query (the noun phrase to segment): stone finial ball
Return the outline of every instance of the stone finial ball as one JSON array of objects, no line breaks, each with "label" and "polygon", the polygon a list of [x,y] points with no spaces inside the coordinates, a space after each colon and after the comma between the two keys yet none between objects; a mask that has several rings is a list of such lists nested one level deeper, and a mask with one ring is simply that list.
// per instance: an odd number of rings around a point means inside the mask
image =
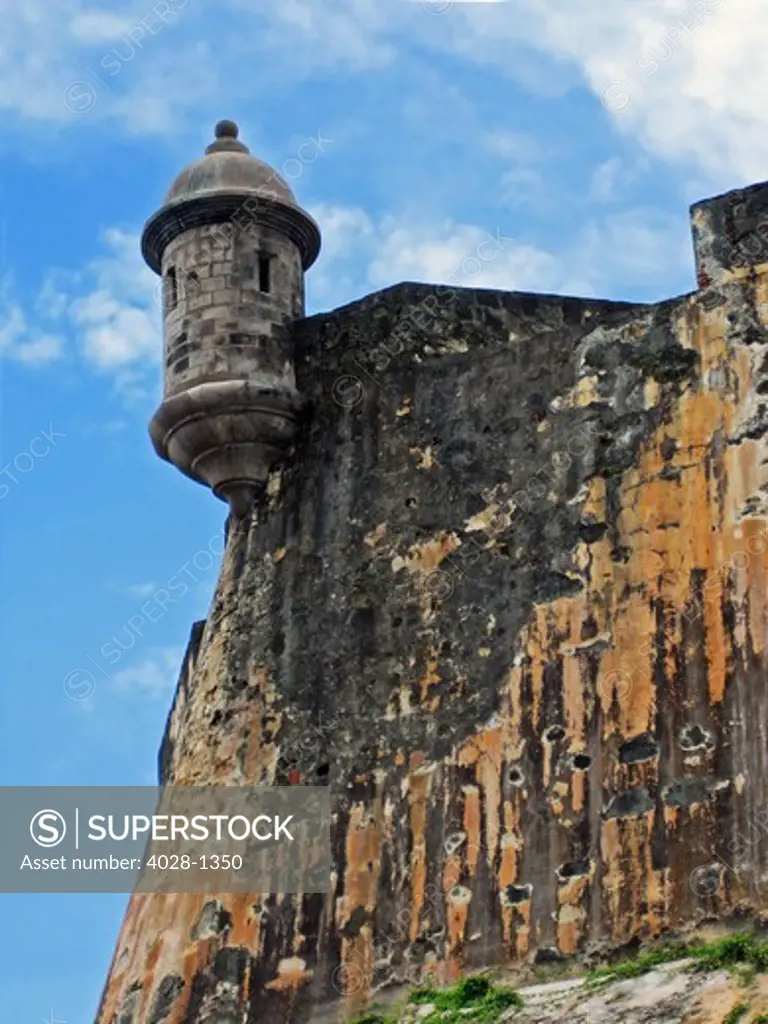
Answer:
[{"label": "stone finial ball", "polygon": [[215,127],[215,136],[217,139],[226,138],[232,138],[237,139],[239,131],[238,125],[234,121],[225,119],[218,122]]}]

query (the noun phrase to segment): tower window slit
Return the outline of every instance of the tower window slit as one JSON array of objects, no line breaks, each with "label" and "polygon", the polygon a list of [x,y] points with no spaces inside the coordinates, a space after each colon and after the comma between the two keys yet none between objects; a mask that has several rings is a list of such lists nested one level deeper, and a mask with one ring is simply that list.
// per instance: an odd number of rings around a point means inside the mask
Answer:
[{"label": "tower window slit", "polygon": [[183,298],[189,298],[197,294],[200,290],[198,274],[193,270],[185,275],[183,294]]},{"label": "tower window slit", "polygon": [[178,302],[178,288],[176,270],[172,265],[167,271],[165,281],[165,308],[167,313],[174,309]]},{"label": "tower window slit", "polygon": [[259,284],[259,290],[263,293],[270,293],[270,269],[271,257],[268,255],[260,254],[258,258]]}]

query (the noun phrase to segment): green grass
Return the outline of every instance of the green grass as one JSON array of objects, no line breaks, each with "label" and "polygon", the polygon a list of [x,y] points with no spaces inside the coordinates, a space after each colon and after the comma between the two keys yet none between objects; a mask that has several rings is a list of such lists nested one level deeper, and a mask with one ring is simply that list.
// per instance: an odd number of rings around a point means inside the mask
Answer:
[{"label": "green grass", "polygon": [[450,989],[419,988],[410,994],[409,1004],[431,1004],[436,1008],[423,1020],[423,1024],[457,1024],[462,1021],[468,1024],[490,1024],[498,1018],[502,1012],[512,1007],[522,1007],[523,1002],[519,994],[512,989],[500,986],[496,987],[486,977],[478,976],[463,979]]},{"label": "green grass", "polygon": [[[670,943],[642,952],[631,958],[597,968],[587,974],[585,981],[588,987],[602,986],[611,982],[636,978],[662,965],[685,959],[693,961],[686,968],[696,972],[731,971],[745,985],[750,985],[757,973],[768,972],[768,943],[749,932],[737,932],[709,942]],[[511,988],[493,985],[487,977],[481,975],[463,979],[450,989],[418,988],[411,992],[407,1002],[412,1005],[431,1005],[435,1008],[418,1024],[493,1024],[506,1009],[524,1006],[521,996]],[[377,1012],[372,1009],[353,1024],[397,1024],[399,1011]],[[736,1024],[747,1011],[748,1005],[741,1003],[730,1012],[722,1024]],[[754,1024],[768,1024],[768,1014],[754,1018]]]},{"label": "green grass", "polygon": [[706,943],[667,945],[640,953],[636,957],[598,968],[588,973],[586,981],[588,985],[601,985],[612,981],[635,978],[648,972],[663,964],[686,958],[692,958],[691,970],[699,972],[711,972],[723,969],[731,970],[740,975],[745,984],[750,984],[756,973],[768,971],[768,942],[759,940],[756,936],[748,932],[740,932]]},{"label": "green grass", "polygon": [[723,1020],[722,1024],[736,1024],[748,1011],[748,1004],[740,1003],[729,1012]]},{"label": "green grass", "polygon": [[695,971],[713,971],[721,969],[730,969],[740,965],[751,966],[756,973],[768,970],[768,942],[762,941],[749,932],[739,932],[700,946],[691,946],[687,953],[696,960],[692,966]]},{"label": "green grass", "polygon": [[690,954],[687,948],[681,945],[666,945],[655,949],[639,953],[636,957],[601,967],[589,972],[586,979],[588,985],[598,984],[610,981],[632,979],[640,976],[651,971],[661,965],[681,959]]}]

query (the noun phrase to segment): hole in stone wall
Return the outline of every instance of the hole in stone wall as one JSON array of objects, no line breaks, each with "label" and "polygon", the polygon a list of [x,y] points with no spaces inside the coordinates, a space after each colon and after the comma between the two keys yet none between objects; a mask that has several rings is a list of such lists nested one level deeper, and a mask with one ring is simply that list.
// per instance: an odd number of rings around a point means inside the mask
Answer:
[{"label": "hole in stone wall", "polygon": [[685,727],[682,731],[680,742],[681,749],[688,751],[712,746],[711,738],[708,733],[696,724],[692,724]]},{"label": "hole in stone wall", "polygon": [[585,859],[577,861],[569,862],[560,865],[556,873],[558,877],[562,882],[572,878],[590,874],[591,867],[589,859]]},{"label": "hole in stone wall", "polygon": [[544,736],[545,741],[552,743],[557,742],[563,739],[565,735],[565,731],[563,727],[558,725],[554,725],[545,731]]},{"label": "hole in stone wall", "polygon": [[259,290],[263,293],[270,293],[270,268],[271,258],[266,255],[259,255],[258,259],[259,281]]},{"label": "hole in stone wall", "polygon": [[531,898],[532,892],[532,885],[517,885],[509,884],[502,891],[502,902],[507,905],[516,905],[525,902]]},{"label": "hole in stone wall", "polygon": [[636,763],[651,760],[659,755],[659,745],[649,733],[644,733],[620,745],[618,753],[619,762],[625,764]]},{"label": "hole in stone wall", "polygon": [[462,831],[454,832],[446,838],[444,845],[445,852],[450,855],[456,853],[464,843],[466,840],[466,833]]},{"label": "hole in stone wall", "polygon": [[510,784],[514,786],[522,786],[524,779],[523,772],[517,767],[511,767],[508,772],[507,777]]},{"label": "hole in stone wall", "polygon": [[316,773],[318,777],[328,777],[330,770],[330,764],[322,764],[317,767]]}]

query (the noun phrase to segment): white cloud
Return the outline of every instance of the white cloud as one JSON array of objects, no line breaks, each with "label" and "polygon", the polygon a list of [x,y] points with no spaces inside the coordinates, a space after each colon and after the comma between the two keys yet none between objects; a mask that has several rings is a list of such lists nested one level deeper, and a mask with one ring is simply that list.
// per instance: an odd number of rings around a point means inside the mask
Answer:
[{"label": "white cloud", "polygon": [[478,226],[447,221],[437,224],[419,224],[385,215],[376,223],[360,208],[326,206],[313,209],[324,236],[329,225],[329,243],[308,278],[308,289],[313,305],[325,308],[358,298],[370,291],[404,281],[422,281],[463,286],[623,299],[627,281],[659,293],[648,298],[671,296],[669,289],[691,277],[693,264],[687,220],[666,218],[654,210],[632,209],[588,221],[557,249],[551,251],[521,239],[508,237],[496,225],[489,231]]},{"label": "white cloud", "polygon": [[61,357],[64,347],[63,339],[58,335],[41,330],[29,324],[20,302],[14,297],[10,278],[0,281],[0,356],[28,366],[43,366],[56,361]]},{"label": "white cloud", "polygon": [[312,301],[319,305],[332,306],[360,297],[366,292],[403,281],[422,281],[511,290],[538,290],[556,280],[567,290],[588,288],[588,282],[583,278],[567,274],[556,257],[536,246],[505,237],[497,227],[491,233],[475,225],[457,224],[449,220],[436,224],[417,224],[388,214],[376,222],[361,208],[325,204],[313,208],[311,212],[320,225],[323,241],[320,261],[307,280]]},{"label": "white cloud", "polygon": [[551,74],[561,74],[563,62],[576,68],[596,96],[604,99],[607,114],[620,131],[636,136],[652,152],[667,159],[691,161],[715,176],[734,174],[748,180],[761,180],[768,165],[767,117],[762,99],[768,85],[768,65],[763,58],[768,40],[768,8],[757,0],[614,0],[609,4],[601,0],[552,0],[544,5],[537,0],[516,0],[500,8],[456,9],[456,18],[445,19],[439,45],[465,54],[480,63],[503,66],[511,75],[517,74],[510,47],[524,45],[552,58]]},{"label": "white cloud", "polygon": [[9,278],[0,283],[0,356],[28,365],[44,365],[61,358],[74,348],[87,365],[98,373],[110,375],[125,398],[132,400],[146,395],[152,378],[157,376],[162,353],[161,313],[157,278],[141,260],[138,235],[112,227],[103,233],[101,241],[104,252],[79,272],[57,269],[50,271],[33,304],[34,316],[30,316],[13,292]]},{"label": "white cloud", "polygon": [[529,206],[550,199],[543,170],[547,157],[539,141],[528,133],[498,130],[485,134],[485,147],[492,155],[502,157],[507,166],[500,179],[499,201],[506,205],[516,207],[525,204]]},{"label": "white cloud", "polygon": [[[0,106],[34,119],[65,121],[87,117],[117,119],[131,132],[177,131],[222,97],[246,101],[254,86],[254,45],[258,53],[258,85],[327,73],[358,74],[411,58],[414,48],[448,51],[520,79],[526,87],[547,94],[584,84],[603,100],[617,130],[638,138],[649,151],[667,159],[686,161],[714,176],[737,175],[746,180],[760,180],[768,163],[767,116],[762,99],[768,89],[768,64],[763,60],[768,38],[768,10],[761,0],[553,0],[510,0],[506,3],[455,3],[438,18],[419,3],[383,3],[379,0],[202,0],[168,0],[173,12],[164,25],[150,4],[134,2],[122,13],[81,6],[80,0],[28,0],[23,4],[0,0],[4,30],[0,44]],[[624,83],[624,101],[609,92],[614,83]],[[210,44],[210,18],[216,26],[216,46]],[[222,72],[220,52],[227,52],[226,73]],[[74,82],[80,85],[67,99],[65,92]],[[36,46],[27,45],[33,32]]]},{"label": "white cloud", "polygon": [[[101,240],[106,252],[88,265],[84,272],[68,281],[69,292],[49,286],[48,291],[54,294],[53,305],[60,315],[63,309],[71,330],[75,335],[76,344],[86,362],[98,372],[112,374],[121,392],[135,396],[142,394],[149,373],[155,373],[162,354],[161,315],[158,303],[157,278],[142,261],[138,235],[111,227],[104,232]],[[52,279],[62,281],[62,274],[54,274]]]},{"label": "white cloud", "polygon": [[185,650],[180,647],[167,647],[154,650],[152,655],[139,663],[115,673],[113,683],[116,689],[136,695],[145,695],[151,698],[166,698],[174,691]]},{"label": "white cloud", "polygon": [[486,148],[491,152],[511,160],[532,163],[541,159],[542,155],[541,143],[533,136],[528,133],[505,130],[498,130],[486,133],[485,140]]},{"label": "white cloud", "polygon": [[[275,54],[291,54],[289,68],[280,60],[282,74],[293,76],[307,75],[321,69],[338,67],[345,71],[367,71],[391,63],[398,55],[398,48],[390,35],[398,14],[397,7],[403,5],[383,3],[378,0],[282,0],[278,3],[260,0],[225,0],[225,6],[259,20],[259,47]],[[246,37],[247,48],[252,53],[253,39]]]},{"label": "white cloud", "polygon": [[687,221],[668,218],[651,209],[639,209],[621,211],[604,218],[591,220],[581,231],[573,254],[583,265],[594,268],[597,280],[608,292],[627,282],[659,288],[658,298],[673,297],[675,284],[685,276],[691,279],[689,287],[693,288],[693,265],[692,246]]},{"label": "white cloud", "polygon": [[156,324],[147,310],[131,306],[109,292],[95,291],[73,303],[71,310],[74,321],[83,328],[83,346],[86,359],[100,370],[116,370],[141,359],[157,361],[160,351]]},{"label": "white cloud", "polygon": [[53,335],[41,335],[18,346],[16,350],[15,357],[20,363],[31,366],[44,365],[58,360],[63,350],[63,342],[60,337]]},{"label": "white cloud", "polygon": [[592,175],[589,194],[591,200],[600,203],[616,201],[619,197],[617,193],[619,189],[625,189],[636,181],[642,172],[650,167],[647,160],[639,161],[634,165],[630,165],[622,157],[613,156],[598,165]]},{"label": "white cloud", "polygon": [[434,227],[414,227],[385,221],[380,245],[369,267],[368,280],[377,287],[392,283],[393,279],[424,280],[439,283],[452,283],[467,287],[502,288],[508,290],[539,290],[557,274],[556,258],[535,246],[504,237],[498,227],[489,232],[472,225],[458,225],[448,221]]},{"label": "white cloud", "polygon": [[134,25],[130,20],[107,11],[94,11],[77,12],[70,25],[70,32],[73,38],[84,44],[99,44],[116,40],[126,35]]}]

